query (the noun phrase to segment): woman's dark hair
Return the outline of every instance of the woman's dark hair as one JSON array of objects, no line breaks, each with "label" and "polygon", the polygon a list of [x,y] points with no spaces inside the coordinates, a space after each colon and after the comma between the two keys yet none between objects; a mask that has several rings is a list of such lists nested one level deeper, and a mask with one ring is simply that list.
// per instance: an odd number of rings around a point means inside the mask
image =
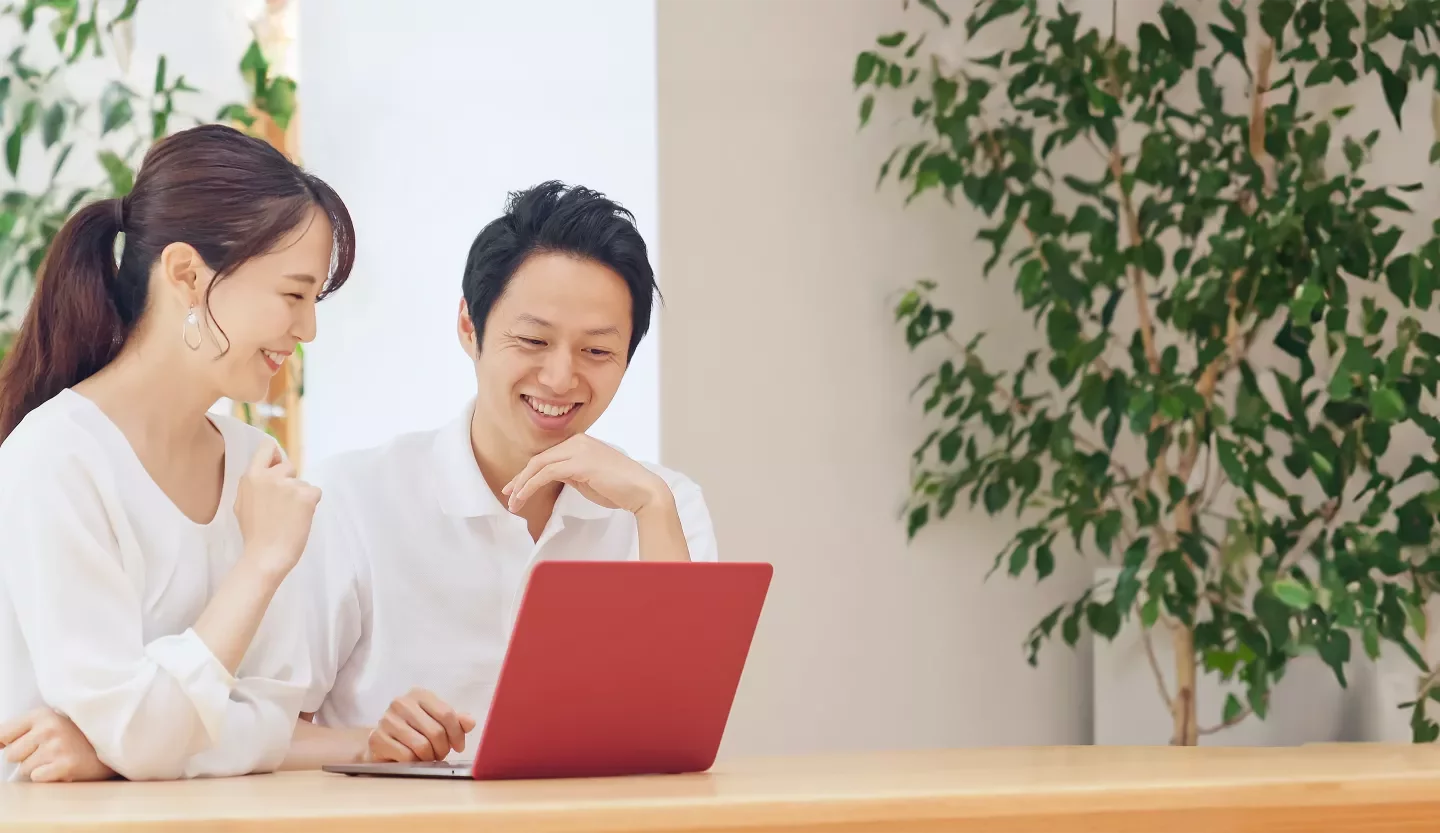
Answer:
[{"label": "woman's dark hair", "polygon": [[653,297],[659,294],[645,243],[636,226],[633,214],[596,190],[549,181],[509,194],[503,215],[483,228],[470,247],[462,282],[463,294],[480,343],[489,313],[516,273],[531,255],[550,253],[568,255],[603,265],[618,274],[625,282],[632,300],[632,332],[627,354],[629,362],[650,327]]},{"label": "woman's dark hair", "polygon": [[[112,361],[129,338],[146,307],[151,269],[165,247],[177,242],[191,245],[217,275],[204,296],[207,314],[210,289],[246,261],[271,251],[317,207],[328,216],[334,238],[331,271],[319,297],[323,298],[346,282],[354,262],[355,232],[347,208],[334,190],[265,142],[223,125],[202,125],[163,138],[147,152],[128,196],[91,202],[74,214],[55,235],[39,272],[36,291],[0,374],[0,442],[4,441],[28,413],[62,391],[91,376]],[[116,263],[116,242],[123,231],[123,252]]]}]

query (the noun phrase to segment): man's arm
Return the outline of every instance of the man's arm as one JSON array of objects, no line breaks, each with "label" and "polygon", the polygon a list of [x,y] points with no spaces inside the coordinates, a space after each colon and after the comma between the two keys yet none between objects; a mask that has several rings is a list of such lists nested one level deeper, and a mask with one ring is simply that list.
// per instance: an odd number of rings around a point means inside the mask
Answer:
[{"label": "man's arm", "polygon": [[687,539],[674,496],[662,481],[661,488],[652,500],[635,513],[639,546],[639,558],[643,561],[691,561]]},{"label": "man's arm", "polygon": [[339,729],[315,725],[307,720],[302,719],[297,722],[289,750],[280,766],[280,770],[315,770],[324,765],[360,762],[366,760],[367,743],[371,730],[367,728]]},{"label": "man's arm", "polygon": [[641,561],[716,561],[713,528],[698,487],[681,477],[674,491],[660,474],[600,441],[582,433],[532,457],[524,469],[501,490],[512,513],[519,513],[528,499],[551,483],[562,483],[574,487],[586,498],[604,507],[631,512],[636,518]]},{"label": "man's arm", "polygon": [[696,562],[718,562],[718,547],[713,522],[701,489],[697,484],[683,476],[675,475],[663,499],[653,505],[653,509],[644,509],[636,513],[640,560],[688,560]]}]

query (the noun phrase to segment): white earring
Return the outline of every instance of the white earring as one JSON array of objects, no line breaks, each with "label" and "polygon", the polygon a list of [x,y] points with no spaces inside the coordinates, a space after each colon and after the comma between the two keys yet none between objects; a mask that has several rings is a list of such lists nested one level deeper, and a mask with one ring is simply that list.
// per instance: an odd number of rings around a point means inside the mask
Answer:
[{"label": "white earring", "polygon": [[[199,324],[196,308],[192,306],[189,310],[188,314],[182,325],[182,339],[186,347],[193,351],[197,351],[201,346],[203,339]],[[192,327],[195,332],[192,344],[191,331]]]}]

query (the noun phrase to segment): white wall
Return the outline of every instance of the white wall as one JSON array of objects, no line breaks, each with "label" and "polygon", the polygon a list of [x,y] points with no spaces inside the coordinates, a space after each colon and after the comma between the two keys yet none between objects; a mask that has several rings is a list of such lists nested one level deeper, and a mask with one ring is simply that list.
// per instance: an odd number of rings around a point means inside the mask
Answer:
[{"label": "white wall", "polygon": [[891,312],[895,292],[919,277],[934,276],[947,286],[960,329],[993,328],[991,348],[1023,352],[1041,338],[1011,298],[1008,282],[958,279],[988,254],[974,239],[975,221],[936,198],[905,207],[896,188],[875,192],[876,170],[901,134],[886,135],[885,121],[857,136],[857,97],[849,86],[856,53],[910,22],[897,0],[659,0],[658,8],[661,222],[667,293],[662,376],[664,457],[706,489],[724,559],[773,562],[775,580],[727,734],[725,755],[857,749],[1086,742],[1089,738],[1090,691],[1087,658],[1058,644],[1045,649],[1038,668],[1027,667],[1020,647],[1028,629],[1054,606],[1080,592],[1089,580],[1079,560],[1066,557],[1047,581],[981,578],[1012,530],[1009,522],[959,510],[907,547],[899,512],[906,496],[907,458],[923,432],[918,406],[907,396],[929,360],[909,354]]},{"label": "white wall", "polygon": [[[455,327],[463,265],[470,243],[485,223],[499,215],[507,192],[553,178],[600,189],[632,210],[657,262],[654,0],[552,0],[395,3],[389,0],[302,3],[300,20],[302,133],[299,145],[306,165],[333,185],[347,202],[357,225],[358,262],[350,284],[320,306],[318,339],[307,351],[306,454],[308,460],[383,441],[398,432],[428,427],[450,419],[474,393],[473,370],[458,345]],[[614,403],[592,432],[643,459],[658,459],[658,356],[653,335],[643,344]]]}]

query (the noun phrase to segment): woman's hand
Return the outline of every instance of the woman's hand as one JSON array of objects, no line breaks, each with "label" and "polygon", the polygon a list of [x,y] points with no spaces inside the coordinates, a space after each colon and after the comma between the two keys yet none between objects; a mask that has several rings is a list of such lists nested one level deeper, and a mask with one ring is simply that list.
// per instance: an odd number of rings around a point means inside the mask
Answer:
[{"label": "woman's hand", "polygon": [[96,781],[114,778],[116,773],[99,760],[93,747],[76,725],[66,717],[45,707],[31,712],[0,727],[0,745],[8,762],[19,764],[21,774],[33,782]]},{"label": "woman's hand", "polygon": [[306,546],[321,493],[318,488],[297,478],[294,466],[283,458],[277,446],[267,442],[257,452],[240,481],[235,508],[245,546],[245,557],[253,560],[268,575],[282,580],[297,563]]}]

